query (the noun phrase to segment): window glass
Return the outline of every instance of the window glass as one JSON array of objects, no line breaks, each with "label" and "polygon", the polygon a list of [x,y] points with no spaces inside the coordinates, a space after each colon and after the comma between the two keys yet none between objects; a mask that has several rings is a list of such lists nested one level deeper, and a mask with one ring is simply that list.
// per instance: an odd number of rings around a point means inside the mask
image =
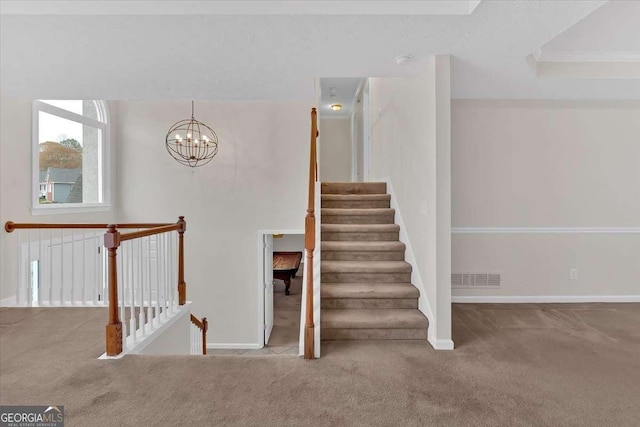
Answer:
[{"label": "window glass", "polygon": [[37,133],[34,137],[34,141],[37,145],[37,158],[34,163],[37,164],[37,173],[33,173],[37,180],[34,184],[34,207],[43,208],[64,205],[71,207],[84,205],[96,206],[105,203],[104,175],[104,140],[106,133],[106,125],[103,118],[106,110],[99,108],[99,101],[66,100],[62,101],[35,101],[34,118],[38,120]]}]

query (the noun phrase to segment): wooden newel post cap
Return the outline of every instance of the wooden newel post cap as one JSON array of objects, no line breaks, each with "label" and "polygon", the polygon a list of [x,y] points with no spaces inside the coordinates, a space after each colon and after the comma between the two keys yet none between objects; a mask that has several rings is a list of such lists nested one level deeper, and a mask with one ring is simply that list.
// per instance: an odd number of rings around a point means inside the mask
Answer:
[{"label": "wooden newel post cap", "polygon": [[7,221],[4,227],[6,232],[9,233],[13,232],[14,230],[14,222],[12,221]]},{"label": "wooden newel post cap", "polygon": [[110,224],[107,226],[108,230],[104,236],[104,246],[109,249],[117,248],[120,244],[120,234],[117,230],[117,226],[114,224]]},{"label": "wooden newel post cap", "polygon": [[186,230],[186,221],[184,220],[184,216],[179,216],[178,225],[179,223],[181,227],[178,230],[179,233],[184,233]]}]

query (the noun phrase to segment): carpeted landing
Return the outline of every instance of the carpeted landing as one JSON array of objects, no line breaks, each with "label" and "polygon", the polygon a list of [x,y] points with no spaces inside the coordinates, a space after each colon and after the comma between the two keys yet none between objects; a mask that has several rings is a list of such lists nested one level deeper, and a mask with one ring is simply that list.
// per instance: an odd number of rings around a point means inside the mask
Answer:
[{"label": "carpeted landing", "polygon": [[296,357],[218,356],[127,356],[120,360],[101,361],[94,359],[103,352],[104,323],[108,315],[104,309],[0,309],[0,404],[65,404],[68,426],[138,426],[142,425],[191,426],[233,425],[242,426],[426,426],[430,425],[509,426],[639,426],[640,418],[640,304],[584,304],[575,305],[453,305],[455,351],[435,352],[425,341],[378,341],[324,342],[322,359],[308,362]]}]

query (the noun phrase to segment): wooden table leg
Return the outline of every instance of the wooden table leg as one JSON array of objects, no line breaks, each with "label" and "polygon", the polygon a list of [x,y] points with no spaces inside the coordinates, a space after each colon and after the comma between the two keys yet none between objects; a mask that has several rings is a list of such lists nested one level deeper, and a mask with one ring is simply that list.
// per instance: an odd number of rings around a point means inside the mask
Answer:
[{"label": "wooden table leg", "polygon": [[289,278],[284,279],[285,285],[285,295],[290,295],[290,291],[289,291],[291,283],[291,278],[287,277]]}]

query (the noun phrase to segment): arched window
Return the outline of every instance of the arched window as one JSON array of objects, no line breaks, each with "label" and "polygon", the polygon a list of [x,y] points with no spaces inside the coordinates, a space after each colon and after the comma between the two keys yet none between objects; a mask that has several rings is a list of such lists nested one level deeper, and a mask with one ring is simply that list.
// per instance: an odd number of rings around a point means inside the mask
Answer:
[{"label": "arched window", "polygon": [[33,212],[60,213],[75,212],[79,210],[103,210],[109,207],[109,182],[107,174],[108,120],[108,112],[106,102],[97,100],[36,100],[33,107]]}]

